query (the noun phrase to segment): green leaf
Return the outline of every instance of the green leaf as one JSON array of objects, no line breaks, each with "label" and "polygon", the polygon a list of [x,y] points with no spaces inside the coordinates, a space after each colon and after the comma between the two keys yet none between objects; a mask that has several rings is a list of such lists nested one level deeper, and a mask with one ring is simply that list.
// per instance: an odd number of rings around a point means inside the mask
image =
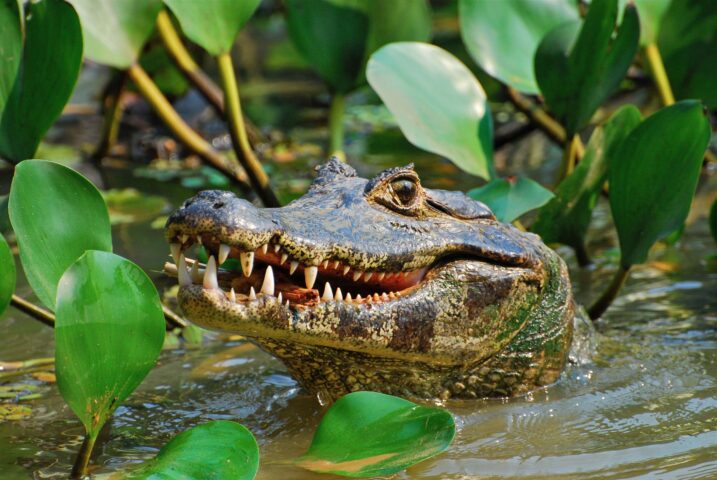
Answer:
[{"label": "green leaf", "polygon": [[130,479],[152,479],[175,480],[214,478],[219,479],[252,480],[257,474],[259,463],[259,452],[257,444],[251,432],[241,425],[230,421],[212,421],[192,428],[177,435],[161,449],[157,456],[143,465],[137,470],[130,472],[124,477]]},{"label": "green leaf", "polygon": [[568,0],[546,0],[536,1],[514,0],[460,0],[459,7],[461,36],[468,51],[474,60],[489,74],[504,83],[522,92],[533,94],[540,93],[534,75],[533,61],[537,47],[544,36],[558,25],[580,19],[575,2]]},{"label": "green leaf", "polygon": [[541,209],[532,230],[540,235],[546,243],[559,242],[570,246],[579,252],[584,251],[585,236],[601,189],[606,180],[609,162],[622,142],[641,121],[641,115],[638,109],[632,105],[626,105],[615,112],[607,122],[594,130],[586,149],[585,154],[571,175],[561,182],[555,191],[555,197]]},{"label": "green leaf", "polygon": [[709,218],[709,226],[712,236],[717,243],[717,198],[710,209]]},{"label": "green leaf", "polygon": [[37,3],[27,3],[26,34],[23,55],[12,89],[3,110],[0,106],[0,155],[14,162],[33,157],[43,136],[61,113],[71,95],[78,77],[82,60],[82,35],[78,16],[72,6],[61,0],[44,0]]},{"label": "green leaf", "polygon": [[717,108],[717,90],[714,86],[717,75],[717,7],[716,1],[690,0],[671,1],[670,6],[663,16],[658,35],[658,47],[661,52],[670,83],[677,98],[700,98],[710,109]]},{"label": "green leaf", "polygon": [[611,210],[620,241],[622,267],[628,269],[631,265],[644,262],[652,245],[681,227],[689,211],[701,168],[704,153],[710,138],[711,130],[701,103],[697,101],[682,101],[658,111],[633,130],[611,160],[609,176]]},{"label": "green leaf", "polygon": [[537,82],[551,111],[565,127],[569,136],[573,135],[588,123],[596,110],[618,87],[634,58],[638,46],[639,34],[639,22],[634,5],[629,5],[625,10],[622,22],[613,36],[618,13],[616,0],[595,0],[591,4],[584,22],[572,22],[559,26],[546,35],[539,45],[535,58],[535,73]]},{"label": "green leaf", "polygon": [[121,69],[126,69],[137,61],[142,48],[153,31],[156,18],[162,7],[162,0],[67,0],[74,5],[80,17],[84,36],[86,57],[96,62]]},{"label": "green leaf", "polygon": [[208,1],[186,0],[163,0],[178,20],[185,35],[191,40],[199,45],[212,55],[217,56],[230,51],[237,35],[259,6],[261,0],[216,0]]},{"label": "green leaf", "polygon": [[[656,42],[659,29],[664,15],[672,0],[633,0],[638,10],[640,23],[640,44],[644,46]],[[622,0],[621,3],[626,1]]]},{"label": "green leaf", "polygon": [[87,179],[70,169],[55,163],[39,160],[28,160],[20,163],[16,168],[11,188],[9,207],[11,221],[16,234],[20,252],[20,258],[29,283],[43,304],[54,311],[57,284],[65,270],[88,249],[111,251],[112,247],[110,225],[107,208],[99,192]]},{"label": "green leaf", "polygon": [[22,56],[23,42],[21,26],[21,19],[19,10],[17,0],[0,0],[0,119],[15,80]]},{"label": "green leaf", "polygon": [[10,302],[11,297],[15,290],[16,274],[15,264],[13,255],[4,237],[0,233],[0,315],[4,312]]},{"label": "green leaf", "polygon": [[488,179],[494,175],[492,155],[493,128],[489,105],[484,90],[467,67],[451,54],[436,46],[415,42],[391,43],[371,55],[367,69],[367,77],[370,84],[393,114],[406,138],[417,147],[446,157],[468,173]]},{"label": "green leaf", "polygon": [[367,57],[386,44],[403,41],[416,41],[427,42],[431,35],[431,13],[428,3],[424,0],[393,0],[389,2],[382,0],[373,0],[369,12],[370,24],[366,51]]},{"label": "green leaf", "polygon": [[164,317],[158,294],[152,282],[140,268],[128,260],[111,253],[91,250],[83,255],[66,270],[58,285],[55,333],[57,385],[62,396],[84,425],[89,436],[94,439],[115,409],[134,391],[154,365],[163,344],[165,329]]},{"label": "green leaf", "polygon": [[397,397],[373,392],[354,392],[339,399],[324,416],[317,430],[307,453],[297,459],[297,465],[312,471],[354,477],[373,477],[393,474],[443,451],[450,445],[455,433],[453,417],[446,411],[438,408],[421,406]]},{"label": "green leaf", "polygon": [[467,194],[472,198],[482,202],[489,206],[499,221],[508,223],[513,221],[528,211],[541,207],[553,198],[554,194],[529,178],[521,177],[510,177],[506,179],[496,179],[481,187],[471,190]]}]

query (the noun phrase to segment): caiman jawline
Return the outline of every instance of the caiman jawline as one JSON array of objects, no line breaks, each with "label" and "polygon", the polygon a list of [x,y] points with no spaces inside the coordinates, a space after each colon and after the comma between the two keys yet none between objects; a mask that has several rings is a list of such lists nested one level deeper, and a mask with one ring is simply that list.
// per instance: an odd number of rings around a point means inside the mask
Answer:
[{"label": "caiman jawline", "polygon": [[[324,259],[317,265],[306,265],[294,259],[273,239],[251,252],[241,251],[237,247],[222,243],[209,234],[199,235],[178,234],[170,245],[170,252],[176,264],[166,264],[165,271],[177,276],[181,287],[200,285],[205,289],[223,291],[226,301],[241,304],[254,300],[262,296],[275,298],[277,302],[286,304],[290,308],[309,308],[321,302],[332,301],[362,305],[380,302],[390,302],[414,290],[421,282],[430,266],[412,270],[388,272],[378,271],[366,271],[354,268],[340,260],[331,258]],[[184,256],[192,245],[202,245],[210,257],[205,265]],[[238,261],[241,271],[220,268],[230,258]],[[297,282],[296,277],[304,279]]]}]

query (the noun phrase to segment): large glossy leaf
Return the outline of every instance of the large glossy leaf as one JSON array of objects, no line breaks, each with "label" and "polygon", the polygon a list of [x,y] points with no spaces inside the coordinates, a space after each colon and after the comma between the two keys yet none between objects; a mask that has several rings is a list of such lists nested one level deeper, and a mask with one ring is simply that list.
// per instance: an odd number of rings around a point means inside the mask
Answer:
[{"label": "large glossy leaf", "polygon": [[588,123],[596,110],[619,85],[633,60],[638,46],[639,36],[639,22],[634,5],[629,5],[625,10],[622,22],[613,36],[618,15],[617,0],[595,0],[591,4],[584,22],[573,22],[561,25],[546,35],[538,47],[535,58],[535,73],[537,82],[551,111],[565,126],[570,137]]},{"label": "large glossy leaf", "polygon": [[85,43],[85,55],[90,59],[99,63],[122,69],[126,69],[136,61],[143,46],[151,34],[154,28],[156,17],[163,5],[161,0],[67,0],[74,5],[80,16]]},{"label": "large glossy leaf", "polygon": [[690,208],[696,187],[704,153],[709,141],[711,132],[702,104],[696,101],[683,101],[658,111],[631,132],[610,162],[609,182],[610,186],[610,205],[620,241],[622,266],[626,268],[644,261],[651,246],[658,240],[681,228]]},{"label": "large glossy leaf", "polygon": [[10,195],[9,212],[20,250],[20,258],[28,281],[41,301],[50,309],[54,311],[57,285],[61,276],[69,266],[87,250],[95,249],[108,251],[112,250],[110,223],[107,208],[100,193],[87,179],[70,169],[61,165],[41,160],[29,160],[20,163],[16,168]]},{"label": "large glossy leaf", "polygon": [[0,156],[16,162],[33,157],[42,138],[52,124],[61,113],[73,90],[78,77],[82,59],[82,36],[79,19],[72,6],[61,0],[44,0],[37,3],[27,3],[26,34],[23,55],[12,89],[3,110],[0,106]]},{"label": "large glossy leaf", "polygon": [[468,195],[472,198],[482,202],[489,206],[500,222],[511,222],[527,212],[542,206],[553,198],[553,193],[546,189],[536,182],[528,178],[522,177],[511,177],[504,179],[496,179],[481,187],[469,191]]},{"label": "large glossy leaf", "polygon": [[177,435],[161,449],[157,456],[134,471],[129,472],[125,477],[131,479],[149,479],[178,480],[211,478],[218,479],[249,480],[255,478],[259,464],[259,452],[257,444],[251,432],[238,423],[229,421],[212,421],[192,428]]},{"label": "large glossy leaf", "polygon": [[443,451],[450,445],[455,433],[453,417],[446,411],[438,408],[421,406],[400,398],[373,392],[355,392],[342,397],[326,413],[317,430],[307,453],[297,460],[297,465],[316,472],[329,473],[352,477],[372,477],[390,475]]},{"label": "large glossy leaf", "polygon": [[638,109],[630,104],[616,111],[605,124],[595,129],[587,146],[584,156],[571,175],[561,182],[555,191],[555,197],[542,208],[532,230],[540,235],[546,243],[558,242],[568,245],[581,252],[583,251],[585,236],[601,189],[606,180],[609,162],[625,138],[641,122],[641,115]]},{"label": "large glossy leaf", "polygon": [[164,0],[165,4],[170,8],[178,20],[185,35],[214,56],[230,51],[236,37],[241,29],[253,14],[262,0],[216,0],[208,1],[186,0]]},{"label": "large glossy leaf", "polygon": [[393,0],[389,2],[382,0],[373,0],[369,3],[371,7],[368,12],[370,20],[369,31],[367,42],[366,55],[368,56],[383,46],[389,43],[403,41],[416,41],[427,42],[431,35],[431,14],[429,6],[426,0]]},{"label": "large glossy leaf", "polygon": [[17,0],[0,0],[0,117],[1,119],[4,106],[9,96],[17,74],[22,54],[23,42],[21,26],[21,19]]},{"label": "large glossy leaf", "polygon": [[698,0],[680,0],[671,2],[670,6],[663,16],[658,36],[658,44],[672,88],[677,98],[699,98],[710,108],[717,108],[717,90],[714,85],[717,77],[717,8],[717,2]]},{"label": "large glossy leaf", "polygon": [[3,313],[9,304],[11,297],[15,290],[16,274],[14,258],[12,253],[4,237],[0,233],[0,315]]},{"label": "large glossy leaf", "polygon": [[94,438],[115,409],[134,391],[154,365],[163,344],[165,329],[164,317],[158,294],[152,282],[140,268],[128,260],[108,252],[88,251],[67,269],[58,284],[55,332],[57,385],[62,396],[84,425],[90,437]]},{"label": "large glossy leaf", "polygon": [[[637,7],[639,15],[640,25],[640,44],[645,45],[656,42],[659,29],[664,15],[672,0],[632,0]],[[626,3],[626,0],[621,0],[621,4]]]},{"label": "large glossy leaf", "polygon": [[367,77],[370,84],[393,114],[406,138],[417,147],[445,156],[466,172],[488,179],[494,175],[492,143],[493,137],[492,119],[484,90],[467,67],[451,54],[436,46],[415,42],[391,43],[371,55],[367,69]]},{"label": "large glossy leaf", "polygon": [[459,4],[461,35],[465,45],[474,60],[489,74],[506,84],[522,92],[535,94],[539,92],[534,73],[534,58],[537,47],[544,36],[558,25],[579,19],[576,3],[572,0],[546,0],[536,1],[514,0],[460,0]]}]

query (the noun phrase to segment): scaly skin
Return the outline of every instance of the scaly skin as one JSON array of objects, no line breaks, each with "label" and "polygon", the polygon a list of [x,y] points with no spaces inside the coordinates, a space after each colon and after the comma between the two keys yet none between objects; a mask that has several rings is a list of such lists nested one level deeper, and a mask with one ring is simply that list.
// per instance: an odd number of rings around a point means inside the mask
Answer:
[{"label": "scaly skin", "polygon": [[[217,256],[221,247],[234,259],[244,252],[254,252],[256,263],[245,275],[220,269],[216,286],[212,267],[207,268],[203,286],[189,281],[186,272],[180,277],[179,303],[189,319],[204,327],[243,334],[282,360],[294,377],[308,390],[330,400],[354,390],[371,390],[409,397],[432,398],[469,398],[518,395],[555,381],[565,365],[573,333],[574,308],[567,271],[563,261],[536,236],[497,221],[488,208],[458,192],[423,189],[412,167],[386,170],[370,181],[357,177],[352,168],[333,159],[319,169],[319,175],[305,196],[279,209],[259,209],[227,192],[208,191],[189,200],[167,220],[166,237],[182,253],[200,236],[205,247]],[[304,271],[312,288],[312,266],[319,286],[341,287],[344,296],[351,291],[353,299],[320,297],[322,289],[300,287]],[[266,293],[250,298],[250,286],[258,293],[264,283]],[[298,265],[293,276],[288,273],[292,260]],[[183,253],[179,267],[185,268]]]}]

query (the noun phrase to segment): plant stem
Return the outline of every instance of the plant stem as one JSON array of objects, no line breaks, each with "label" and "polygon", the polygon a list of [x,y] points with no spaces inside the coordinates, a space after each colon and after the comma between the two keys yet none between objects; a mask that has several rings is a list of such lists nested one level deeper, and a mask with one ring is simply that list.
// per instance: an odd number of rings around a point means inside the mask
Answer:
[{"label": "plant stem", "polygon": [[343,150],[344,138],[343,120],[345,109],[345,96],[340,93],[333,93],[331,100],[328,123],[329,121],[329,151],[331,156],[336,156],[345,162],[345,154]]},{"label": "plant stem", "polygon": [[666,72],[659,49],[654,42],[644,47],[644,52],[657,89],[662,103],[663,105],[668,106],[675,103],[675,98],[668,78]]},{"label": "plant stem", "polygon": [[79,479],[87,475],[87,473],[90,458],[96,441],[96,437],[86,433],[84,439],[77,456],[71,473],[70,478],[75,479]]},{"label": "plant stem", "polygon": [[586,248],[584,243],[581,243],[580,245],[574,248],[575,253],[577,262],[580,267],[585,267],[589,266],[592,262]]},{"label": "plant stem", "polygon": [[246,175],[239,169],[237,165],[233,165],[204,139],[188,126],[161,92],[157,86],[140,65],[135,63],[128,69],[128,73],[142,95],[150,104],[159,116],[170,129],[184,144],[208,163],[233,179],[244,188],[248,187]]},{"label": "plant stem", "polygon": [[22,298],[17,295],[13,294],[11,298],[11,305],[12,305],[19,310],[38,320],[47,326],[54,327],[55,323],[55,316],[50,312]]},{"label": "plant stem", "polygon": [[600,318],[610,305],[613,302],[628,276],[630,267],[625,268],[621,265],[613,278],[607,289],[589,309],[588,311],[589,317],[593,320]]},{"label": "plant stem", "polygon": [[561,166],[559,172],[557,181],[555,185],[556,187],[568,176],[573,172],[574,166],[579,158],[581,157],[584,152],[584,148],[580,139],[579,135],[575,134],[571,139],[564,149]]},{"label": "plant stem", "polygon": [[92,160],[96,162],[102,159],[110,150],[116,142],[118,137],[121,118],[123,113],[122,99],[122,95],[127,79],[127,72],[123,71],[117,73],[110,82],[105,92],[103,105],[104,109],[104,120],[101,140],[97,147],[91,156]]},{"label": "plant stem", "polygon": [[172,310],[163,304],[162,303],[162,307],[166,322],[168,327],[174,327],[185,328],[189,325],[184,319]]},{"label": "plant stem", "polygon": [[567,140],[567,135],[562,125],[554,119],[544,110],[532,102],[512,87],[507,87],[507,92],[510,99],[515,106],[529,117],[532,122],[533,122],[551,138],[559,144],[564,145]]},{"label": "plant stem", "polygon": [[255,155],[248,140],[241,110],[240,98],[230,52],[218,55],[217,60],[225,97],[225,109],[231,138],[237,157],[246,171],[253,187],[267,207],[278,207],[280,204],[269,183],[269,179]]}]

